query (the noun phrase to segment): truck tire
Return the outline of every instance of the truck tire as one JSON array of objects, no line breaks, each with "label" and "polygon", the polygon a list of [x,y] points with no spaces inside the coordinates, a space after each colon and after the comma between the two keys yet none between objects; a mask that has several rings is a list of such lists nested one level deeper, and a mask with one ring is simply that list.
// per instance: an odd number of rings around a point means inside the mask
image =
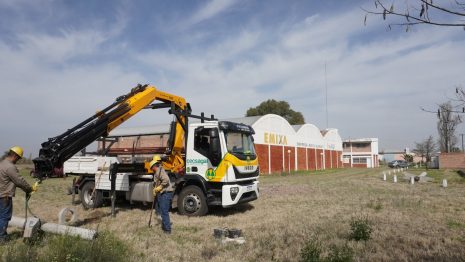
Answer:
[{"label": "truck tire", "polygon": [[[89,209],[101,207],[103,203],[103,195],[101,191],[99,190],[95,190],[95,192],[94,192],[95,184],[93,181],[89,181],[84,184],[79,193],[80,193],[80,198],[82,206],[83,204],[84,209]],[[92,198],[92,193],[94,193],[95,194]]]},{"label": "truck tire", "polygon": [[178,204],[177,202],[179,212],[181,215],[194,216],[201,216],[206,215],[208,211],[208,207],[206,201],[206,197],[203,191],[198,187],[194,185],[190,185],[182,189],[178,197]]}]

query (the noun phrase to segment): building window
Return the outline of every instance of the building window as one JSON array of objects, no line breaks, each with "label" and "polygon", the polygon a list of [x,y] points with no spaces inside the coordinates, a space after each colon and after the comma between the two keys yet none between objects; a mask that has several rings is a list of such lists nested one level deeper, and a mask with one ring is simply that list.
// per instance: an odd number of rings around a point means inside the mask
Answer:
[{"label": "building window", "polygon": [[353,163],[356,164],[366,164],[367,162],[367,158],[355,157],[353,159]]}]

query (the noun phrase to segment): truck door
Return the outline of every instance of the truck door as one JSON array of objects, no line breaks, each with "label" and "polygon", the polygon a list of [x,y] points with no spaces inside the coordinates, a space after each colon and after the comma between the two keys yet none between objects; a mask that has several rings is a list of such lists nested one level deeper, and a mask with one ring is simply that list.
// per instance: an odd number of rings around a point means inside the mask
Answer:
[{"label": "truck door", "polygon": [[195,129],[194,146],[194,150],[196,151],[208,159],[212,166],[216,167],[221,161],[221,148],[219,140],[219,133],[218,128],[208,128],[200,127]]}]

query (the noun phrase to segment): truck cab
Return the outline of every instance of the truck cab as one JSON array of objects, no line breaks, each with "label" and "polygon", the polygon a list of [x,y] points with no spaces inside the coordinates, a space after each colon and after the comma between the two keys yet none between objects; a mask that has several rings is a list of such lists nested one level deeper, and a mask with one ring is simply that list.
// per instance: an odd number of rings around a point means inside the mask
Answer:
[{"label": "truck cab", "polygon": [[[257,199],[259,194],[258,183],[259,171],[257,155],[256,156],[252,135],[255,133],[251,127],[243,124],[224,121],[206,121],[208,122],[191,124],[189,129],[188,136],[186,156],[186,174],[183,178],[191,184],[201,188],[206,197],[205,204],[209,206],[217,205],[218,206],[228,207],[247,202]],[[206,212],[201,210],[202,201],[202,196],[196,195],[191,193],[191,197],[185,197],[181,190],[181,197],[178,201],[178,207],[181,213]]]}]

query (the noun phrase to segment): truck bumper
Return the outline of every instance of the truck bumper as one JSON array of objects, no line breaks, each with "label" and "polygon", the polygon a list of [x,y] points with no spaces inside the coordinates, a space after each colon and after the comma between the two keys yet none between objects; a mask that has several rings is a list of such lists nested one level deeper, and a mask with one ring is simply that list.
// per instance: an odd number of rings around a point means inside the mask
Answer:
[{"label": "truck bumper", "polygon": [[249,184],[241,185],[237,184],[233,184],[223,185],[222,190],[222,207],[228,207],[239,204],[255,200],[259,197],[259,190],[258,181],[254,181]]}]

